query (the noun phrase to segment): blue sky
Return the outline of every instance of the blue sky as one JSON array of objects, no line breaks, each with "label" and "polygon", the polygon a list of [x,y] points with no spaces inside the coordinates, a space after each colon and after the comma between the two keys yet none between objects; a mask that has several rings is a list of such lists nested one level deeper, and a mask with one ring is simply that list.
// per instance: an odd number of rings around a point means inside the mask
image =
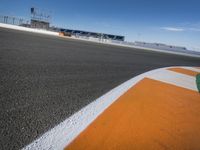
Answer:
[{"label": "blue sky", "polygon": [[0,0],[0,14],[17,16],[26,18],[30,17],[29,9],[33,6],[47,11],[51,11],[53,17],[52,24],[61,27],[91,31],[102,32],[114,34],[125,35],[127,41],[134,41],[136,40],[150,42],[160,42],[175,45],[186,46],[191,49],[200,50],[200,0],[53,0],[49,1],[41,0]]}]

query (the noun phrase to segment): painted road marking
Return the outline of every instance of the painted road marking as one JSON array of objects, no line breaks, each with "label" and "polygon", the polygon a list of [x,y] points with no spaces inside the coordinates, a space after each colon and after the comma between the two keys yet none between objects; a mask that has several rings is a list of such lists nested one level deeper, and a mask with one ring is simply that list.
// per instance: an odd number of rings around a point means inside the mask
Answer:
[{"label": "painted road marking", "polygon": [[136,84],[141,80],[146,77],[161,71],[164,69],[160,68],[162,69],[158,69],[150,71],[135,77],[118,86],[99,98],[95,100],[91,103],[58,125],[52,129],[45,133],[40,137],[28,145],[23,148],[23,150],[45,149],[54,149],[61,150],[65,147],[77,137],[88,125],[92,122],[107,108],[114,102],[129,89]]},{"label": "painted road marking", "polygon": [[[23,150],[32,149],[30,150],[39,149],[55,149],[59,150],[63,149],[68,145],[83,131],[100,115],[121,96],[134,86],[140,81],[147,77],[150,78],[158,80],[174,85],[188,89],[192,92],[191,89],[195,92],[197,88],[195,89],[193,84],[194,77],[182,74],[167,70],[165,70],[169,68],[160,68],[162,69],[158,69],[144,73],[131,79],[117,87],[113,89],[104,95],[94,101],[58,125],[44,134],[40,137],[22,149],[25,149]],[[159,75],[164,75],[164,77],[159,77]],[[152,89],[148,88],[146,88],[150,90]],[[141,95],[143,94],[142,92]]]},{"label": "painted road marking", "polygon": [[184,149],[200,149],[200,145],[199,141],[200,137],[200,110],[200,95],[196,92],[154,80],[145,78],[129,90],[115,102],[102,114],[84,131],[65,149],[70,150],[80,150],[85,149],[89,150],[108,149]]},{"label": "painted road marking", "polygon": [[190,76],[188,75],[177,73],[173,71],[167,70],[163,70],[155,74],[153,74],[150,76],[148,78],[160,81],[174,85],[185,88],[192,90],[197,91],[196,83],[195,81],[195,77]]},{"label": "painted road marking", "polygon": [[200,73],[200,68],[194,67],[180,67],[182,68],[194,71]]},{"label": "painted road marking", "polygon": [[187,75],[194,76],[194,77],[200,72],[193,71],[188,69],[182,68],[177,68],[179,67],[175,68],[170,68],[167,70],[173,71],[179,73],[186,74]]},{"label": "painted road marking", "polygon": [[135,77],[129,80],[117,87],[113,89],[104,95],[94,101],[64,121],[49,131],[44,134],[40,137],[22,149],[24,150],[45,149],[54,149],[61,150],[80,134],[88,125],[92,122],[107,108],[122,95],[129,89],[145,77],[152,74],[159,72],[161,69],[155,69],[157,70],[150,71],[143,74]]}]

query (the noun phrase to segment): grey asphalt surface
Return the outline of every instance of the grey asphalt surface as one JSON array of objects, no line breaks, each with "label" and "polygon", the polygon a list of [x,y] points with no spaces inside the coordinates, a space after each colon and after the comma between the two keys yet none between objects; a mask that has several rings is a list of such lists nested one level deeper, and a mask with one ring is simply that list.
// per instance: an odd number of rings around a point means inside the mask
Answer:
[{"label": "grey asphalt surface", "polygon": [[127,80],[137,75],[156,68],[178,65],[200,66],[200,58],[195,58],[147,51],[93,43],[44,35],[6,29],[0,28],[0,150],[18,149],[22,148],[47,131],[103,94]]}]

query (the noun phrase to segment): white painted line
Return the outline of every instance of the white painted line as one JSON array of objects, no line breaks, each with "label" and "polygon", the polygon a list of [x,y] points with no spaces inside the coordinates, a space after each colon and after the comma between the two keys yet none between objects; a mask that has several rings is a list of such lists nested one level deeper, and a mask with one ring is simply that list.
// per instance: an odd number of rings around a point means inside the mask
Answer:
[{"label": "white painted line", "polygon": [[24,148],[23,149],[23,150],[27,150],[32,149],[30,150],[39,149],[55,149],[60,150],[67,146],[76,137],[92,122],[107,108],[114,102],[129,89],[145,77],[160,70],[159,68],[158,70],[154,70],[143,74],[136,77],[126,82],[115,88],[99,98],[94,101],[64,121],[46,133],[29,145]]},{"label": "white painted line", "polygon": [[192,67],[182,67],[180,68],[186,69],[200,73],[200,69]]},{"label": "white painted line", "polygon": [[[194,87],[190,85],[192,83],[193,86],[193,78],[188,78],[188,76],[179,75],[179,74],[168,71],[165,70],[168,68],[160,68],[162,69],[158,69],[150,71],[135,77],[118,86],[99,98],[94,101],[61,123],[41,136],[30,144],[23,148],[23,150],[33,150],[38,149],[47,150],[45,149],[52,150],[50,149],[62,150],[68,145],[84,130],[107,108],[114,102],[129,89],[146,77],[147,77],[158,80],[164,81],[168,83],[170,83],[183,87],[189,87],[189,89],[194,89]],[[177,81],[171,81],[173,80],[179,80]],[[159,76],[164,76],[165,77],[161,77]]]},{"label": "white painted line", "polygon": [[195,91],[198,91],[196,84],[196,80],[195,77],[194,77],[187,75],[175,72],[168,70],[163,70],[155,74],[153,74],[150,76],[148,78],[156,80],[170,84],[180,87],[181,87]]}]

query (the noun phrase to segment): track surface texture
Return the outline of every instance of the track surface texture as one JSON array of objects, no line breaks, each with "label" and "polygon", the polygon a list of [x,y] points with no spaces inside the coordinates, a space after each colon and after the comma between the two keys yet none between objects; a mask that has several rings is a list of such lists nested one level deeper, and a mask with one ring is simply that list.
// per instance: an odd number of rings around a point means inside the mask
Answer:
[{"label": "track surface texture", "polygon": [[195,58],[134,49],[81,41],[25,32],[0,28],[0,136],[0,149],[5,150],[22,148],[62,121],[94,100],[125,81],[135,76],[150,70],[162,67],[181,65],[195,66],[199,66],[200,62],[200,58]]}]

